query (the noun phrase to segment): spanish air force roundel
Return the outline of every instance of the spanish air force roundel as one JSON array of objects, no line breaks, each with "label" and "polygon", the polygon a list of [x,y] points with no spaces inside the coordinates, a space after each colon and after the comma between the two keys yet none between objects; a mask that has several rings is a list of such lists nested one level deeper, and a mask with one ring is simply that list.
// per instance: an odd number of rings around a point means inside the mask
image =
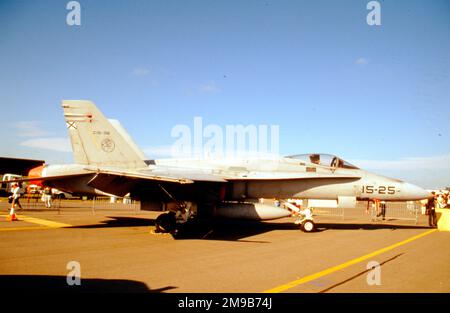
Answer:
[{"label": "spanish air force roundel", "polygon": [[101,144],[102,150],[108,153],[113,152],[115,148],[115,144],[113,140],[109,138],[106,138],[102,140]]}]

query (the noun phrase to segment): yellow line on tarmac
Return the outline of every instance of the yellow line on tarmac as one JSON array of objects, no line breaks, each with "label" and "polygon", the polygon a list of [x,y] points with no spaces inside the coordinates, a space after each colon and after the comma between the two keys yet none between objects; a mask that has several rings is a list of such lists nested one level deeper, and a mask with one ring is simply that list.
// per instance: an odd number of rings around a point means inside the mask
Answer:
[{"label": "yellow line on tarmac", "polygon": [[[51,228],[57,228],[70,227],[73,225],[57,222],[31,217],[26,216],[22,215],[17,215],[19,221],[23,221],[40,225],[45,226]],[[2,216],[6,217],[9,215],[3,215]]]},{"label": "yellow line on tarmac", "polygon": [[67,224],[63,223],[46,220],[32,217],[22,216],[18,216],[19,220],[23,220],[23,221],[41,225],[53,228],[60,228],[67,227],[71,227],[72,225]]},{"label": "yellow line on tarmac", "polygon": [[304,277],[299,279],[277,287],[264,291],[266,293],[279,293],[308,282],[330,274],[348,267],[368,259],[406,244],[420,238],[432,233],[436,231],[436,228],[405,240],[381,249],[341,264],[313,274]]},{"label": "yellow line on tarmac", "polygon": [[49,227],[41,226],[32,226],[28,227],[12,227],[0,228],[0,231],[15,231],[32,230],[41,230],[50,229]]}]

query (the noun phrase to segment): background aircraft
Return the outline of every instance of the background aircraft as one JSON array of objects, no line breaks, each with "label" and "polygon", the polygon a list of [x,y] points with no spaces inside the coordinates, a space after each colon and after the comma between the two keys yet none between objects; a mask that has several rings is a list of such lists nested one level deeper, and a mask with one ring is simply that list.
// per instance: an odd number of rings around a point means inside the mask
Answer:
[{"label": "background aircraft", "polygon": [[431,196],[426,190],[403,181],[374,174],[361,169],[333,155],[319,154],[297,155],[268,160],[258,159],[176,159],[146,160],[144,155],[118,121],[107,119],[92,102],[81,100],[63,100],[62,105],[72,147],[75,164],[59,165],[45,165],[33,169],[28,180],[42,180],[47,185],[72,193],[109,194],[120,196],[130,194],[131,198],[141,200],[141,208],[145,210],[161,210],[171,208],[190,208],[200,216],[209,216],[216,215],[234,218],[269,219],[287,216],[292,213],[282,208],[257,203],[256,199],[263,198],[286,199],[290,198],[307,199],[335,199],[340,207],[354,207],[357,200],[365,200],[376,199],[388,201],[403,201],[424,199]]}]

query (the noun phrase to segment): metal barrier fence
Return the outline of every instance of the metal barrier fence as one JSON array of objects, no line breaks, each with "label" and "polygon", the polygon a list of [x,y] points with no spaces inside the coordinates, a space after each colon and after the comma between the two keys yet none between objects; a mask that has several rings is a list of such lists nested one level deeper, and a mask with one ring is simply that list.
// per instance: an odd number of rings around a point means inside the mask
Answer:
[{"label": "metal barrier fence", "polygon": [[406,202],[387,202],[384,216],[382,215],[381,210],[377,212],[375,207],[371,205],[370,212],[372,221],[382,220],[383,218],[386,220],[407,220],[412,221],[416,224],[418,223],[419,213],[421,209],[421,205],[420,202],[414,201],[410,201]]},{"label": "metal barrier fence", "polygon": [[[371,204],[369,208],[369,214],[367,214],[367,201],[358,201],[355,208],[329,207],[313,207],[313,215],[320,217],[329,217],[333,218],[336,217],[341,219],[364,218],[368,217],[373,221],[381,221],[383,217],[382,215],[376,216],[381,212],[376,212],[376,210]],[[420,202],[414,201],[409,201],[407,202],[387,202],[384,216],[385,220],[399,220],[412,221],[416,224],[418,223],[421,207]]]},{"label": "metal barrier fence", "polygon": [[[20,203],[24,209],[42,209],[46,208],[44,201],[42,199],[42,195],[38,193],[33,193],[35,194],[26,194],[20,197],[19,199]],[[59,210],[61,207],[61,201],[63,201],[59,198],[60,199],[52,199],[51,202],[51,208]]]},{"label": "metal barrier fence", "polygon": [[[59,213],[61,209],[81,208],[79,207],[90,208],[94,213],[95,210],[110,209],[115,210],[140,211],[140,202],[127,197],[123,198],[113,197],[96,197],[88,200],[87,198],[81,199],[73,198],[75,199],[70,199],[52,198],[51,203],[51,207],[46,207],[41,195],[39,194],[26,194],[18,198],[23,209],[40,211],[45,210],[57,210]],[[10,207],[10,205],[7,201],[7,197],[1,200],[2,207]]]},{"label": "metal barrier fence", "polygon": [[124,209],[136,211],[140,211],[140,202],[132,199],[128,197],[118,198],[120,197],[106,197],[100,196],[98,197],[94,197],[92,201],[92,210],[94,211],[97,209]]},{"label": "metal barrier fence", "polygon": [[[57,210],[59,213],[61,209],[74,209],[82,207],[91,209],[94,214],[96,210],[113,210],[140,211],[140,202],[127,197],[123,198],[99,196],[89,200],[85,199],[52,199],[51,208],[46,208],[40,194],[25,194],[20,199],[20,203],[24,209],[49,210]],[[369,218],[373,221],[379,221],[383,219],[372,205],[369,206],[369,212],[367,212],[367,201],[358,201],[355,208],[329,207],[321,207],[319,206],[313,207],[313,215],[319,217],[325,217],[345,219],[359,218]],[[386,202],[385,220],[401,220],[412,221],[417,225],[421,211],[421,204],[417,201],[410,201],[406,202]],[[11,206],[7,202],[7,198],[2,198],[1,207],[4,208]]]},{"label": "metal barrier fence", "polygon": [[340,207],[318,207],[314,208],[313,206],[313,215],[317,216],[321,216],[338,217],[342,219],[346,218],[345,217],[345,209]]}]

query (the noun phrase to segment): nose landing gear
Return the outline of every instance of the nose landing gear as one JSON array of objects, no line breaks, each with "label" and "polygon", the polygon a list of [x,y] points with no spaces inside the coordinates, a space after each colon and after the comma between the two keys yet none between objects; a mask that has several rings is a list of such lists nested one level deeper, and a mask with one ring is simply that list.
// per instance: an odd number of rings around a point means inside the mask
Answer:
[{"label": "nose landing gear", "polygon": [[312,232],[316,230],[316,226],[313,220],[312,213],[312,209],[308,208],[301,210],[298,212],[298,216],[296,222],[295,220],[295,224],[300,225],[300,229],[305,232]]},{"label": "nose landing gear", "polygon": [[301,230],[303,230],[305,232],[313,232],[316,228],[315,224],[312,220],[306,219],[308,220],[304,220],[301,224]]}]

